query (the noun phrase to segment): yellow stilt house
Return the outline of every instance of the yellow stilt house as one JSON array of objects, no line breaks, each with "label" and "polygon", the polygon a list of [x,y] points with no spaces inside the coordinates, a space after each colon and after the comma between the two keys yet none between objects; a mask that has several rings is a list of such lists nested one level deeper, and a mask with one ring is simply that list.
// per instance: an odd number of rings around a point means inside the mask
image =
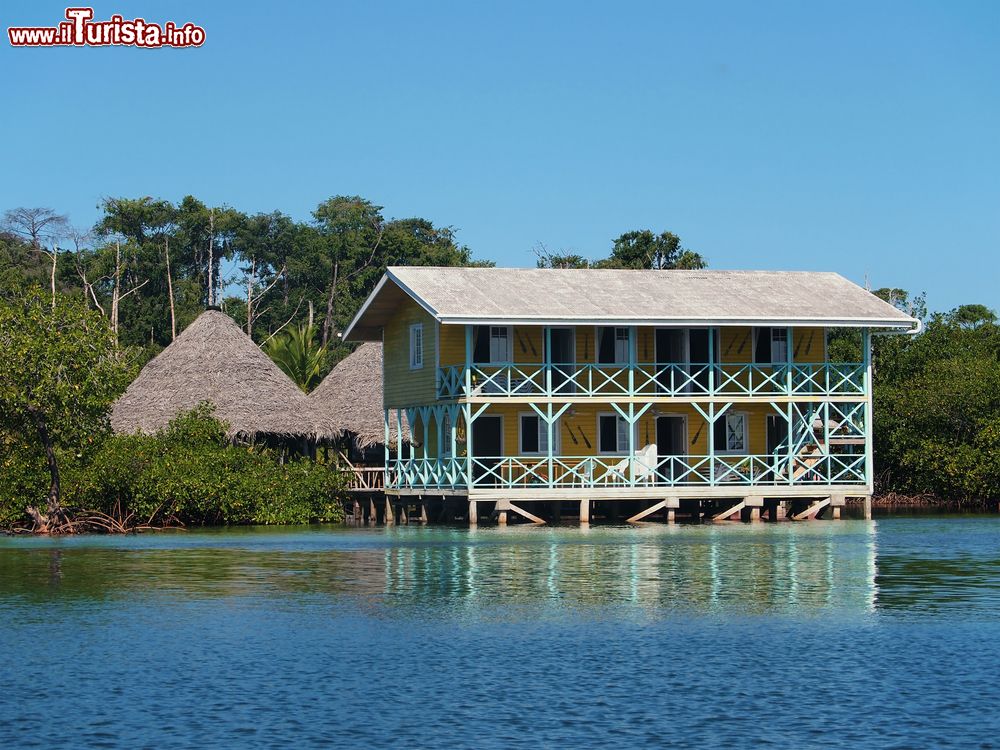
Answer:
[{"label": "yellow stilt house", "polygon": [[[871,497],[872,479],[870,338],[873,332],[914,332],[920,323],[835,273],[781,272],[580,270],[391,267],[345,332],[345,340],[384,341],[384,424],[392,415],[410,425],[413,444],[408,457],[386,461],[386,490],[389,494],[456,497],[468,502],[468,519],[475,523],[482,502],[505,522],[507,510],[538,520],[539,503],[579,502],[581,520],[588,520],[595,501],[614,516],[623,508],[636,520],[659,513],[672,520],[676,510],[715,517],[808,516],[842,505],[845,496]],[[860,341],[858,362],[831,362],[826,351],[831,329],[854,329]]]}]

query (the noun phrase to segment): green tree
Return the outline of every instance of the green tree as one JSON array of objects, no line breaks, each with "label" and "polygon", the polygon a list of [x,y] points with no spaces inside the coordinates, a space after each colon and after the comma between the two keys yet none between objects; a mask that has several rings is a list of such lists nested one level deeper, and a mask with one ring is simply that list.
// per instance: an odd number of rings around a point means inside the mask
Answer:
[{"label": "green tree", "polygon": [[707,264],[699,254],[684,248],[679,237],[671,232],[664,231],[657,235],[649,229],[626,232],[615,240],[610,257],[595,264],[596,267],[611,268],[664,270],[681,268],[688,269],[704,268]]},{"label": "green tree", "polygon": [[54,309],[46,295],[37,287],[20,296],[0,302],[0,424],[4,431],[38,447],[48,470],[49,484],[45,513],[32,504],[27,511],[41,531],[56,530],[67,518],[62,506],[58,453],[59,448],[79,453],[107,428],[108,408],[135,372],[129,357],[117,347],[108,323],[99,313],[85,308],[79,301],[58,297]]},{"label": "green tree", "polygon": [[307,325],[300,325],[275,335],[264,344],[264,350],[287,375],[304,391],[308,392],[322,381],[327,354],[326,347],[316,343],[314,327]]}]

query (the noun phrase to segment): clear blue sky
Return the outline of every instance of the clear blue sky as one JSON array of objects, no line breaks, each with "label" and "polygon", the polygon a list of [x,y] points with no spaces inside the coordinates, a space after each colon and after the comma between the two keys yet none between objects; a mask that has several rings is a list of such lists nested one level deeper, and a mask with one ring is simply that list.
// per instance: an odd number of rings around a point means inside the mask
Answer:
[{"label": "clear blue sky", "polygon": [[533,244],[601,257],[619,233],[634,228],[670,229],[717,268],[836,270],[858,282],[925,290],[932,310],[974,301],[1000,307],[1000,2],[739,2],[727,3],[363,2],[98,2],[94,6],[99,21],[115,13],[155,21],[196,22],[207,30],[202,49],[12,49],[5,38],[8,25],[54,24],[62,18],[66,3],[6,1],[0,8],[3,97],[0,208],[41,204],[69,213],[76,224],[92,224],[100,196],[155,196],[176,200],[186,194],[249,211],[280,209],[302,220],[319,201],[334,194],[360,194],[384,206],[387,217],[421,216],[457,228],[460,241],[501,265],[534,265]]}]

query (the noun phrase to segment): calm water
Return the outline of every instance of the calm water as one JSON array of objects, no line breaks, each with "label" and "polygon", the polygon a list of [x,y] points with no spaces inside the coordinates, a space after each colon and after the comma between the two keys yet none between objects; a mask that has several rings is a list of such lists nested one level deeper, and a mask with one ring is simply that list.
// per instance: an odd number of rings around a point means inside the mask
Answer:
[{"label": "calm water", "polygon": [[1000,517],[903,518],[798,524],[603,528],[304,530],[216,532],[59,540],[0,539],[0,747],[471,747],[781,747],[990,748],[1000,746]]}]

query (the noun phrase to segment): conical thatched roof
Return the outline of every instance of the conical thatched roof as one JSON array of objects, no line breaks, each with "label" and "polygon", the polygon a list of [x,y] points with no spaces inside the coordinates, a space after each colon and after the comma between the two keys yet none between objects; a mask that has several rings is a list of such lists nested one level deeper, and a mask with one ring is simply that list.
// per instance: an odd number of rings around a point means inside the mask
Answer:
[{"label": "conical thatched roof", "polygon": [[111,420],[114,431],[121,433],[153,433],[166,427],[172,419],[206,401],[214,404],[216,417],[228,424],[230,437],[250,438],[260,434],[293,437],[329,437],[327,430],[307,397],[238,326],[229,316],[217,310],[207,310],[178,336],[176,340],[146,365],[112,409]]},{"label": "conical thatched roof", "polygon": [[[309,396],[336,436],[348,433],[353,434],[359,448],[384,443],[383,388],[383,358],[382,343],[365,343],[338,364]],[[399,431],[394,410],[390,415],[390,440],[395,443]],[[403,439],[409,442],[409,431],[404,423]]]}]

